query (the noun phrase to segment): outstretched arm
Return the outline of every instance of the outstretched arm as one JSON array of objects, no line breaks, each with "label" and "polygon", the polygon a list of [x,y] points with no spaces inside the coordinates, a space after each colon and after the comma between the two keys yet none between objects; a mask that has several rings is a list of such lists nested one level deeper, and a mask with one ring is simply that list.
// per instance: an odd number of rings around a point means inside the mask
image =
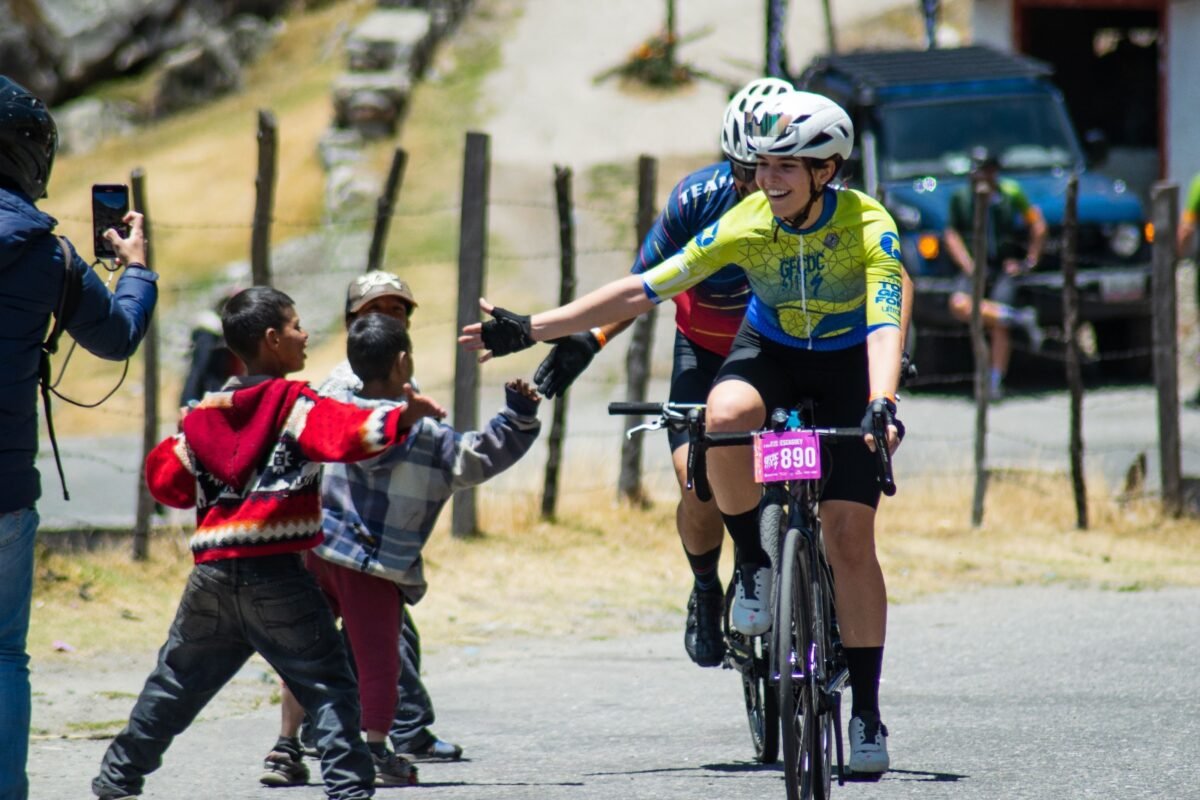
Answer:
[{"label": "outstretched arm", "polygon": [[487,314],[496,316],[510,331],[521,330],[510,334],[513,339],[505,344],[519,344],[500,348],[483,323],[475,323],[464,327],[458,341],[469,351],[481,351],[480,362],[486,361],[494,355],[504,355],[529,346],[534,342],[558,338],[594,327],[633,318],[653,308],[654,302],[646,295],[641,275],[629,275],[605,285],[565,305],[527,317],[523,317],[499,310],[504,314],[494,314],[496,307],[484,298],[480,298],[480,308]]}]

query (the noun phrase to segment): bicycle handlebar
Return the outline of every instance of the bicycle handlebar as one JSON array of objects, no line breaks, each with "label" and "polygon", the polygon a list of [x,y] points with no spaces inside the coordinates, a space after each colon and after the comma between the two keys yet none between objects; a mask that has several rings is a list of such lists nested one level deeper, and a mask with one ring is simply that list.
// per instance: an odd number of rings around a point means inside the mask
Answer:
[{"label": "bicycle handlebar", "polygon": [[[681,428],[686,425],[689,436],[689,450],[687,460],[687,487],[695,492],[698,499],[706,503],[712,496],[707,476],[707,448],[712,447],[745,446],[752,444],[755,432],[709,432],[705,430],[704,404],[635,402],[613,402],[608,405],[609,415],[658,415],[658,421],[626,431],[628,436],[641,429],[656,429],[668,425]],[[875,442],[876,478],[884,495],[893,496],[896,492],[891,455],[887,446],[887,433],[881,418],[875,418],[872,434]],[[805,427],[820,438],[844,441],[855,440],[862,441],[863,433],[859,427]]]}]

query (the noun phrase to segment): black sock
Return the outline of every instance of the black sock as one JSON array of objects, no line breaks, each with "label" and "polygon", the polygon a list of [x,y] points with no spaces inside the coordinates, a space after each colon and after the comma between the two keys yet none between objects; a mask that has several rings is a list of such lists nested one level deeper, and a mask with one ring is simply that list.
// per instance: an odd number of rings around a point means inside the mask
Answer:
[{"label": "black sock", "polygon": [[367,742],[368,749],[374,756],[383,757],[387,755],[387,741],[381,741],[379,742]]},{"label": "black sock", "polygon": [[274,746],[273,751],[287,753],[293,760],[297,761],[302,758],[302,750],[300,742],[297,737],[290,737],[280,736]]},{"label": "black sock", "polygon": [[719,586],[719,579],[718,568],[722,547],[719,545],[710,551],[697,555],[692,554],[685,549],[685,554],[692,569],[696,589],[702,591],[710,591]]},{"label": "black sock", "polygon": [[762,547],[760,539],[758,520],[758,507],[733,516],[722,512],[724,523],[735,545],[736,558],[739,563],[748,563],[762,566],[770,564],[770,559]]},{"label": "black sock", "polygon": [[852,691],[852,716],[861,716],[864,712],[879,716],[878,690],[883,656],[883,646],[878,647],[848,647],[844,648]]}]

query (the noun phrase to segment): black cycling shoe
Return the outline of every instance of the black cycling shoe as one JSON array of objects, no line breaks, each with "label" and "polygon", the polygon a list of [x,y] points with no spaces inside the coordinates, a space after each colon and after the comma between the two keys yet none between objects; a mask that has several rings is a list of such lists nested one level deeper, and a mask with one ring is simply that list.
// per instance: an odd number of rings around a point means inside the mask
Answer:
[{"label": "black cycling shoe", "polygon": [[692,660],[698,665],[704,667],[713,667],[721,665],[725,654],[725,643],[721,625],[724,608],[724,595],[719,585],[710,590],[700,590],[694,586],[688,604],[688,613],[685,634],[685,649]]}]

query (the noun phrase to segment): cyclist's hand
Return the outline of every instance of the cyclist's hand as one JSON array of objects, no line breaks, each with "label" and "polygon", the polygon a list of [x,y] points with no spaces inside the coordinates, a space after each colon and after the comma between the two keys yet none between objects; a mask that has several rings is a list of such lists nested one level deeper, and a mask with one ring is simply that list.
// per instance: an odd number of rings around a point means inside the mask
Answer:
[{"label": "cyclist's hand", "polygon": [[413,390],[411,384],[405,384],[404,393],[407,406],[400,419],[400,428],[410,427],[418,422],[422,417],[430,417],[440,420],[447,416],[446,410],[434,400],[424,395],[419,394]]},{"label": "cyclist's hand", "polygon": [[895,403],[888,398],[882,397],[871,401],[868,405],[861,424],[861,428],[866,444],[871,451],[875,453],[875,439],[874,434],[877,423],[881,429],[886,430],[889,454],[895,452],[905,433],[905,428],[902,422],[895,417],[896,411]]},{"label": "cyclist's hand", "polygon": [[552,340],[554,346],[550,354],[541,362],[533,377],[539,391],[547,398],[560,397],[588,366],[596,353],[601,349],[601,345],[594,334],[588,331]]},{"label": "cyclist's hand", "polygon": [[531,334],[529,316],[517,314],[491,304],[486,299],[480,298],[480,306],[483,311],[491,315],[494,319],[465,326],[458,338],[459,343],[468,351],[484,350],[479,359],[481,363],[495,356],[503,356],[529,348],[536,343]]}]

